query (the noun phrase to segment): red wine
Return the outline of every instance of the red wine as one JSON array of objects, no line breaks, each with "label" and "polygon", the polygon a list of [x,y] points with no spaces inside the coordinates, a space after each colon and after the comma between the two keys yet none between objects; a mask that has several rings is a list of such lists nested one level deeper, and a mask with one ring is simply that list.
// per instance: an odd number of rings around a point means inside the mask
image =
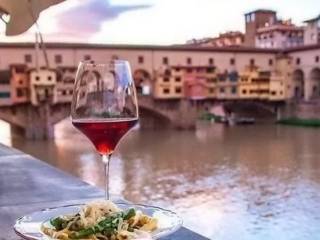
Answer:
[{"label": "red wine", "polygon": [[122,137],[137,123],[138,119],[120,119],[116,120],[108,119],[104,120],[86,119],[79,120],[73,121],[73,125],[86,135],[91,141],[94,145],[97,150],[100,154],[112,154],[117,144]]}]

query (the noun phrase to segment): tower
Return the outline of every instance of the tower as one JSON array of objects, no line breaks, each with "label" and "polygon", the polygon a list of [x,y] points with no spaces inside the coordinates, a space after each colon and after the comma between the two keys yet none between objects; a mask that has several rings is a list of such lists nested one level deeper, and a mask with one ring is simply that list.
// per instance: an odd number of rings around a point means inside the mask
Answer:
[{"label": "tower", "polygon": [[269,24],[270,25],[274,24],[277,20],[276,16],[276,12],[271,10],[260,9],[245,14],[245,40],[244,45],[250,47],[254,47],[255,45],[255,39],[256,33],[258,28],[263,27]]}]

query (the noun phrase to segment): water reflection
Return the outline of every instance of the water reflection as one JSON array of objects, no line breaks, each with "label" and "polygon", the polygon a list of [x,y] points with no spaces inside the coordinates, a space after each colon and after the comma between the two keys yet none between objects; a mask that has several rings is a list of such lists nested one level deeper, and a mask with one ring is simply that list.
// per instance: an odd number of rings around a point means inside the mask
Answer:
[{"label": "water reflection", "polygon": [[[224,127],[220,125],[211,125],[201,124],[196,132],[157,131],[133,131],[122,141],[111,163],[111,193],[120,195],[134,202],[145,202],[175,209],[183,216],[186,226],[213,239],[230,240],[242,238],[250,240],[279,239],[295,240],[306,239],[320,239],[320,173],[320,150],[317,143],[320,138],[320,130],[279,126],[264,126]],[[11,144],[93,184],[103,187],[103,166],[93,147],[84,136],[76,132],[67,120],[56,128],[56,141],[46,142],[29,142],[14,137]]]}]

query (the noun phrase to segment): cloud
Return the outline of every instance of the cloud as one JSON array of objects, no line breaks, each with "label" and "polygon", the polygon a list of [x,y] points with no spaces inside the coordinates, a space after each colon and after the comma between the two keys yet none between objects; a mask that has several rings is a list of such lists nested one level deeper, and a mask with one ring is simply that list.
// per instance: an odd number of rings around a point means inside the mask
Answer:
[{"label": "cloud", "polygon": [[58,29],[65,33],[74,34],[78,36],[84,36],[89,37],[96,33],[100,31],[103,23],[109,20],[112,20],[116,18],[121,14],[128,11],[132,11],[151,7],[151,5],[114,5],[110,4],[109,0],[88,0],[84,3],[79,1],[76,6],[70,8],[57,16],[57,25]]}]

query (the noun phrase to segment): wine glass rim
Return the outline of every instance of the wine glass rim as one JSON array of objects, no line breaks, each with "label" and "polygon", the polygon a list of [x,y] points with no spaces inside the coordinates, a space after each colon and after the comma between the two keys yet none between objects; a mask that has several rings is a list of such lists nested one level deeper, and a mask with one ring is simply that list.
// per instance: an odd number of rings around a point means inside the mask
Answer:
[{"label": "wine glass rim", "polygon": [[102,61],[104,62],[89,60],[81,60],[80,63],[81,64],[96,66],[105,66],[111,64],[109,63],[118,64],[126,64],[130,63],[126,60],[118,59],[113,59],[115,60]]}]

